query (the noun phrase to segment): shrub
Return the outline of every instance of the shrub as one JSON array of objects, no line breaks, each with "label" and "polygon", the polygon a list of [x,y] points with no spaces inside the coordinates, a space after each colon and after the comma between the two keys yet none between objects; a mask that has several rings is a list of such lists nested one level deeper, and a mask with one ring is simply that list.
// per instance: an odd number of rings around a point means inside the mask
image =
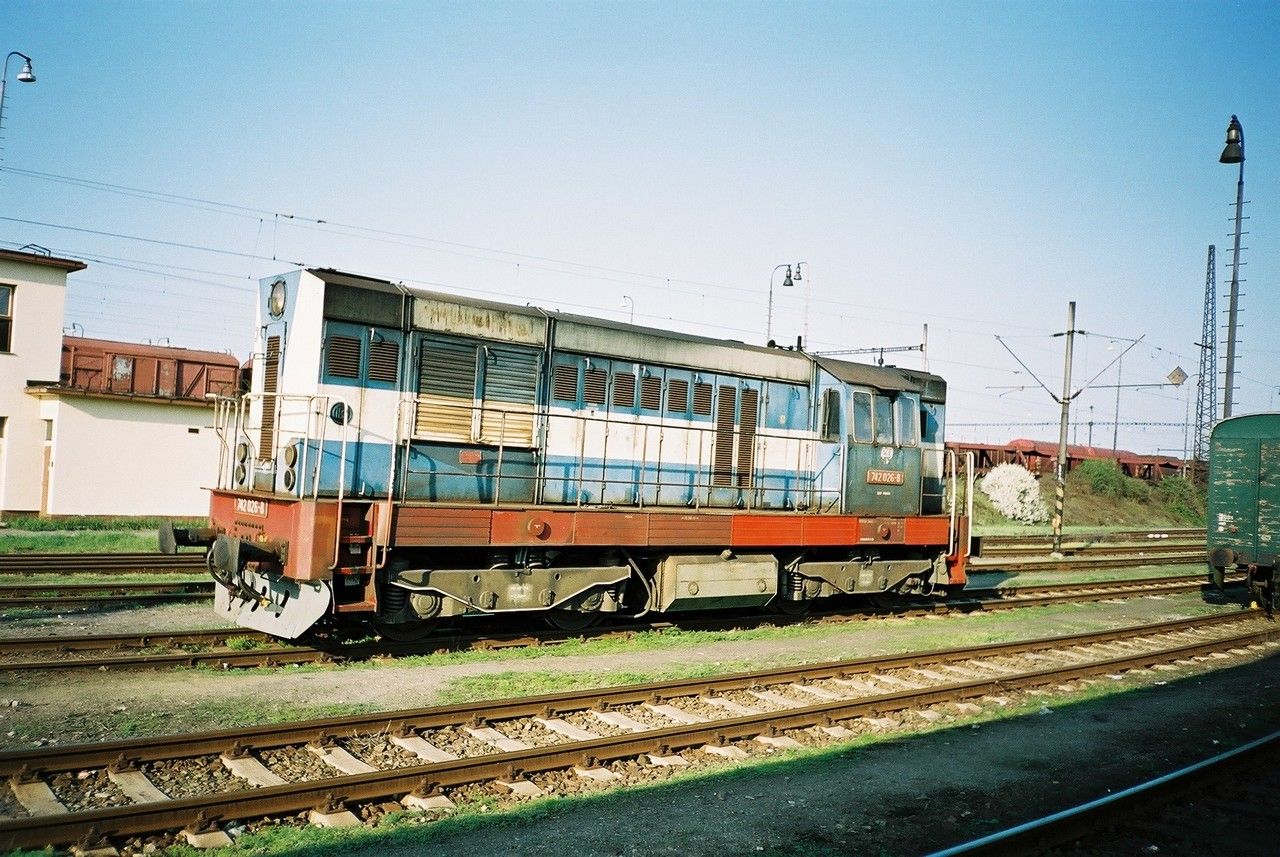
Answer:
[{"label": "shrub", "polygon": [[1205,511],[1204,496],[1195,486],[1190,479],[1179,477],[1166,477],[1155,487],[1155,494],[1166,506],[1171,514],[1188,522],[1198,524],[1204,523]]},{"label": "shrub", "polygon": [[1049,512],[1040,495],[1039,485],[1035,477],[1024,467],[1014,464],[1000,464],[981,480],[979,487],[990,499],[996,510],[1009,519],[1026,523],[1041,523],[1048,520]]},{"label": "shrub", "polygon": [[1108,459],[1092,459],[1081,462],[1074,471],[1089,487],[1094,494],[1100,496],[1122,498],[1137,500],[1148,500],[1151,495],[1151,486],[1144,481],[1126,476],[1116,461]]}]

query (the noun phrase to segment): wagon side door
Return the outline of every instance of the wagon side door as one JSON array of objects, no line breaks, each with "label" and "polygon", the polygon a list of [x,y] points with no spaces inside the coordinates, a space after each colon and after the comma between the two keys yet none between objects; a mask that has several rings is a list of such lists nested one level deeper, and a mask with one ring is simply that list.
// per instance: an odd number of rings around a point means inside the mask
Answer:
[{"label": "wagon side door", "polygon": [[1275,565],[1280,554],[1280,441],[1264,439],[1261,443],[1259,456],[1257,558],[1260,563]]}]

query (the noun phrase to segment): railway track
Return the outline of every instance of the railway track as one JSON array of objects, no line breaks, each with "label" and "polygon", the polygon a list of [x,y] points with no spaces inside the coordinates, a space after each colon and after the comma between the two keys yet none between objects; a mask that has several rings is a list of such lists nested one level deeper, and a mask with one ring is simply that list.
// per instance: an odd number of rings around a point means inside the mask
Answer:
[{"label": "railway track", "polygon": [[[1206,528],[1155,528],[1148,530],[1123,530],[1085,534],[1063,534],[1064,544],[1158,543],[1162,541],[1194,541],[1203,545],[1206,535]],[[991,549],[1034,547],[1046,554],[1052,549],[1052,539],[1045,535],[1021,535],[1017,536],[984,536],[981,543],[984,550]]]},{"label": "railway track", "polygon": [[[114,606],[138,603],[157,603],[208,599],[212,596],[214,584],[210,580],[163,582],[108,582],[72,583],[0,582],[0,608],[64,609],[68,608]],[[1132,556],[1087,556],[1061,560],[1039,559],[973,558],[969,566],[973,573],[1007,572],[1012,574],[1041,571],[1082,571],[1132,567],[1136,564],[1146,566],[1191,564],[1203,561],[1204,553],[1202,546],[1182,551],[1143,555],[1139,562]]]},{"label": "railway track", "polygon": [[217,824],[303,813],[316,825],[359,823],[347,805],[396,799],[407,808],[446,809],[481,786],[522,797],[554,792],[569,779],[627,783],[646,769],[700,765],[789,748],[824,744],[1007,706],[1019,691],[1154,667],[1175,670],[1211,660],[1231,663],[1279,648],[1280,629],[1254,615],[1231,614],[1055,638],[839,662],[463,705],[399,711],[202,733],[0,753],[0,774],[10,780],[15,811],[28,815],[0,820],[0,849],[75,843],[94,845],[124,837],[182,831],[181,837],[206,844],[229,841]]},{"label": "railway track", "polygon": [[[1229,751],[1096,800],[934,853],[931,857],[959,857],[965,855],[1140,853],[1273,854],[1274,818],[1267,799],[1280,789],[1280,732],[1275,732]],[[1248,783],[1247,794],[1261,799],[1236,797],[1240,783]]]},{"label": "railway track", "polygon": [[21,607],[29,608],[62,609],[69,607],[89,607],[128,604],[200,600],[212,598],[214,583],[210,580],[197,581],[155,582],[111,582],[62,584],[58,583],[0,584],[0,608]]},{"label": "railway track", "polygon": [[[1174,576],[1139,580],[1092,582],[969,590],[961,597],[929,602],[905,601],[896,608],[868,607],[822,611],[803,616],[757,614],[683,618],[673,621],[631,622],[570,632],[441,634],[418,643],[375,642],[347,643],[336,641],[328,645],[281,645],[265,634],[241,629],[200,630],[137,634],[0,638],[0,672],[28,672],[79,669],[135,670],[201,666],[222,669],[361,660],[452,651],[543,646],[588,638],[624,637],[643,632],[658,633],[668,630],[729,630],[764,624],[835,623],[886,617],[989,610],[1180,593],[1206,589],[1201,576]],[[245,644],[239,650],[225,647],[226,641],[234,639]],[[36,653],[44,656],[26,661],[20,656]]]},{"label": "railway track", "polygon": [[[40,553],[0,555],[0,575],[35,575],[76,573],[115,574],[131,574],[153,572],[205,572],[204,552],[191,551],[170,555],[155,553],[104,553],[88,554]],[[1171,548],[1203,550],[1205,535],[1204,528],[1172,528],[1146,531],[1139,530],[1067,536],[1063,547],[1073,555],[1088,553],[1133,553]],[[981,553],[983,558],[1040,555],[1048,557],[1052,543],[1043,535],[1029,536],[987,536],[981,538]]]},{"label": "railway track", "polygon": [[94,553],[90,554],[48,553],[12,554],[0,556],[0,575],[68,574],[73,573],[126,574],[153,572],[206,572],[204,552],[187,552],[174,555],[166,555],[158,553]]}]

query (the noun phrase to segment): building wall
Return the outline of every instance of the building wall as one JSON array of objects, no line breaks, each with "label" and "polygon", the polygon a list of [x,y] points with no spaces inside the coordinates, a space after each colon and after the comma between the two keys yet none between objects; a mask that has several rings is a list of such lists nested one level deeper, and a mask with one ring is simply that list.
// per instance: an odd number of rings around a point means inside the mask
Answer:
[{"label": "building wall", "polygon": [[61,269],[0,259],[0,283],[14,286],[11,351],[0,354],[0,416],[6,417],[3,437],[0,441],[0,511],[38,512],[41,498],[45,436],[45,426],[40,416],[40,403],[24,392],[28,380],[56,382],[59,376],[67,272]]},{"label": "building wall", "polygon": [[220,444],[213,427],[213,410],[208,406],[136,399],[86,397],[62,393],[44,399],[44,406],[55,422],[48,511],[49,515],[179,516],[204,516],[208,514],[208,487],[215,482]]}]

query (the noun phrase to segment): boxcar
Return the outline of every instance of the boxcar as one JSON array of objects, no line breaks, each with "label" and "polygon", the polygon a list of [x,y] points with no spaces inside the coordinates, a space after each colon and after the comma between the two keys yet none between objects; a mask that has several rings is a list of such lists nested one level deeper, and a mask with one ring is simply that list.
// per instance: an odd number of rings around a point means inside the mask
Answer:
[{"label": "boxcar", "polygon": [[1219,581],[1227,568],[1233,567],[1248,571],[1255,600],[1264,602],[1269,610],[1273,610],[1275,594],[1274,578],[1280,546],[1280,413],[1262,413],[1225,419],[1212,430],[1207,507],[1207,539],[1208,561]]}]

